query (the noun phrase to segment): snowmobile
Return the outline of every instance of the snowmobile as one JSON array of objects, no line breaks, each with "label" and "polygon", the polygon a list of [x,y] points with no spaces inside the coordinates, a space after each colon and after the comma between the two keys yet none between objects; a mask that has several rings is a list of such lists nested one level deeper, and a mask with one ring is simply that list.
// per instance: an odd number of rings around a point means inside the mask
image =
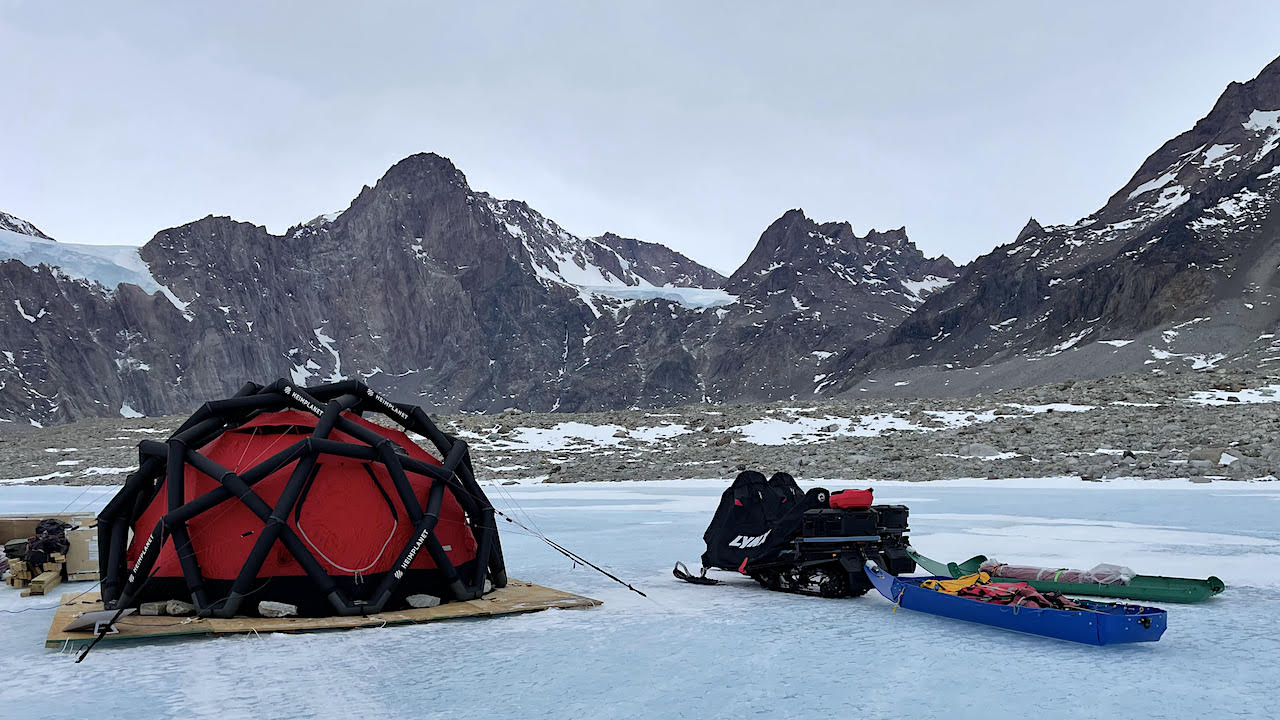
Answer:
[{"label": "snowmobile", "polygon": [[767,479],[757,471],[741,472],[724,494],[703,539],[706,543],[700,575],[692,575],[682,562],[672,572],[679,579],[698,584],[718,584],[718,580],[706,576],[708,569],[733,570],[749,576],[766,589],[835,598],[860,596],[874,588],[863,567],[869,560],[894,575],[913,572],[917,566],[908,552],[908,508],[901,505],[872,505],[872,490],[849,490],[832,494],[822,487],[803,492],[791,475],[780,472]]}]

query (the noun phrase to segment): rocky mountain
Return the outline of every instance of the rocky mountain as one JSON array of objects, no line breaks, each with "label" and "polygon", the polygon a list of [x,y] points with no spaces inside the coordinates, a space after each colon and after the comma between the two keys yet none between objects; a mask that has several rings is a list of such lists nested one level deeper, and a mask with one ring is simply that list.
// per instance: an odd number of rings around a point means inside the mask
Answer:
[{"label": "rocky mountain", "polygon": [[926,259],[901,230],[856,237],[848,223],[817,224],[800,210],[790,210],[764,231],[747,261],[728,279],[719,295],[701,299],[687,295],[678,302],[668,299],[605,306],[591,327],[580,354],[573,347],[561,409],[592,410],[637,406],[645,407],[703,401],[787,399],[824,393],[831,360],[852,349],[860,349],[906,317],[927,294],[945,285],[955,268],[947,258]]},{"label": "rocky mountain", "polygon": [[141,248],[57,244],[21,219],[0,219],[0,380],[0,420],[22,424],[62,422],[88,416],[177,413],[234,390],[245,379],[293,378],[299,384],[349,376],[440,411],[591,411],[708,401],[801,399],[850,392],[974,393],[1053,380],[1169,367],[1195,369],[1280,361],[1280,213],[1280,59],[1248,83],[1230,85],[1207,116],[1153,153],[1098,211],[1071,225],[1043,225],[1032,218],[1011,242],[959,269],[944,257],[927,259],[900,229],[856,234],[849,223],[818,222],[793,209],[765,229],[746,261],[728,279],[663,246],[608,234],[592,238],[575,236],[521,201],[498,199],[472,188],[451,161],[430,153],[401,160],[341,212],[325,214],[276,236],[256,225],[213,216],[161,232]]},{"label": "rocky mountain", "polygon": [[[0,369],[0,415],[11,421],[47,423],[98,415],[160,414],[187,411],[206,399],[227,394],[248,378],[290,377],[300,384],[350,376],[436,409],[482,411],[503,409],[574,410],[667,405],[705,398],[782,397],[811,393],[819,382],[813,369],[837,353],[899,321],[951,268],[949,261],[926,262],[900,231],[857,238],[846,225],[821,227],[794,210],[767,230],[760,240],[772,262],[794,262],[794,271],[778,272],[752,260],[730,280],[665,247],[608,234],[597,238],[576,237],[521,201],[497,199],[470,188],[463,174],[444,157],[421,153],[399,162],[341,212],[324,215],[275,235],[253,224],[212,216],[159,233],[140,249],[66,244],[37,239],[7,249],[11,260],[0,264],[0,340],[8,363]],[[831,262],[847,264],[843,273],[830,273]],[[789,337],[793,322],[805,331]]]},{"label": "rocky mountain", "polygon": [[945,256],[929,260],[909,241],[903,228],[858,237],[847,222],[818,224],[799,210],[790,210],[768,228],[742,266],[729,279],[724,289],[739,299],[710,331],[713,356],[708,372],[715,397],[732,397],[735,387],[750,388],[745,395],[755,400],[788,398],[801,388],[820,395],[827,387],[834,357],[863,350],[905,319],[926,297],[947,285],[957,269]]},{"label": "rocky mountain", "polygon": [[929,299],[886,337],[878,350],[842,357],[841,387],[852,387],[869,371],[927,365],[962,367],[996,364],[1015,358],[1049,358],[1090,347],[1078,363],[1048,362],[1066,374],[1090,375],[1101,369],[1142,369],[1149,361],[1201,368],[1270,346],[1280,317],[1275,291],[1280,285],[1280,215],[1280,63],[1277,59],[1249,83],[1231,83],[1210,112],[1191,129],[1160,147],[1098,211],[1072,225],[1043,227],[1032,218],[1013,241],[963,267],[953,284]]},{"label": "rocky mountain", "polygon": [[31,223],[3,211],[0,211],[0,231],[5,231],[51,241],[53,240]]},{"label": "rocky mountain", "polygon": [[591,239],[610,249],[628,261],[631,270],[653,286],[702,287],[716,288],[722,286],[726,279],[723,275],[690,259],[685,256],[662,245],[624,237],[611,233],[607,233]]}]

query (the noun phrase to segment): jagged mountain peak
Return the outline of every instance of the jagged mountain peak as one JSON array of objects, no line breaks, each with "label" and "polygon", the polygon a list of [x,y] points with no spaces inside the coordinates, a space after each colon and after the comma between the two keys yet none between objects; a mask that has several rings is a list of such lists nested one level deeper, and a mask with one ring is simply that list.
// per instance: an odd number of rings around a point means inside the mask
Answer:
[{"label": "jagged mountain peak", "polygon": [[250,231],[256,234],[268,234],[265,227],[236,219],[226,215],[210,215],[158,232],[143,247],[144,249],[153,245],[171,247],[195,244],[218,247],[232,240],[241,233],[229,232],[236,230]]},{"label": "jagged mountain peak", "polygon": [[629,269],[653,285],[660,286],[720,288],[727,279],[713,269],[702,265],[682,254],[663,245],[621,236],[611,232],[591,239],[615,252],[629,264]]},{"label": "jagged mountain peak", "polygon": [[[1111,258],[1140,237],[1165,237],[1164,228],[1174,228],[1191,221],[1196,235],[1235,223],[1245,213],[1259,214],[1280,156],[1280,59],[1275,60],[1252,81],[1228,85],[1209,113],[1189,130],[1163,144],[1142,163],[1133,176],[1094,213],[1069,226],[1042,227],[1029,222],[1011,244],[996,249],[1053,278],[1061,278]],[[1154,242],[1135,251],[1142,255],[1164,251],[1165,244]],[[1175,233],[1172,237],[1190,239]]]},{"label": "jagged mountain peak", "polygon": [[440,212],[446,207],[461,208],[464,203],[473,202],[478,194],[471,189],[465,176],[447,157],[434,153],[425,152],[411,155],[393,164],[372,187],[364,186],[346,210],[333,215],[332,223],[343,224],[351,222],[381,224],[377,234],[388,235],[393,228],[386,226],[385,222],[402,217],[421,217],[429,208]]},{"label": "jagged mountain peak", "polygon": [[1252,79],[1244,83],[1231,82],[1221,95],[1211,111],[1202,121],[1209,125],[1248,115],[1257,110],[1265,111],[1280,108],[1280,56],[1265,67]]},{"label": "jagged mountain peak", "polygon": [[796,208],[784,213],[766,229],[747,259],[725,285],[726,291],[747,299],[744,304],[805,307],[808,297],[832,306],[828,311],[842,309],[856,313],[867,328],[867,337],[893,326],[926,296],[947,285],[956,268],[947,257],[928,259],[909,239],[904,228],[883,231],[871,230],[859,237],[847,221],[818,223]]},{"label": "jagged mountain peak", "polygon": [[835,221],[831,222],[823,223],[817,225],[818,231],[823,235],[841,241],[849,241],[857,238],[856,234],[852,227],[851,223],[847,221]]},{"label": "jagged mountain peak", "polygon": [[733,277],[758,272],[763,268],[782,262],[810,259],[830,247],[837,247],[857,239],[849,222],[832,222],[821,225],[807,216],[803,209],[789,209],[766,228],[746,260]]},{"label": "jagged mountain peak", "polygon": [[1029,239],[1043,235],[1045,231],[1044,227],[1032,216],[1016,236],[1015,243],[1019,243]]},{"label": "jagged mountain peak", "polygon": [[432,178],[453,184],[467,185],[466,177],[449,158],[433,152],[420,152],[408,156],[392,165],[378,182],[401,182],[407,180],[420,180],[424,178]]},{"label": "jagged mountain peak", "polygon": [[1116,215],[1139,215],[1144,222],[1164,216],[1199,194],[1212,193],[1215,185],[1231,181],[1253,170],[1264,172],[1276,164],[1275,150],[1280,146],[1280,58],[1276,58],[1250,82],[1229,84],[1209,113],[1195,123],[1191,129],[1167,142],[1145,160],[1132,177],[1098,212],[1082,221],[1079,225],[1113,223]]},{"label": "jagged mountain peak", "polygon": [[3,230],[19,234],[50,241],[55,241],[30,222],[6,212],[0,210],[0,230]]},{"label": "jagged mountain peak", "polygon": [[748,258],[731,279],[731,284],[785,266],[797,272],[824,273],[835,268],[851,268],[850,282],[860,273],[877,283],[875,276],[888,274],[898,279],[917,279],[919,266],[929,264],[929,274],[948,276],[954,273],[954,265],[944,256],[930,260],[911,242],[904,227],[882,231],[872,229],[862,236],[858,236],[848,221],[816,222],[799,209],[792,209],[785,213],[765,230]]}]

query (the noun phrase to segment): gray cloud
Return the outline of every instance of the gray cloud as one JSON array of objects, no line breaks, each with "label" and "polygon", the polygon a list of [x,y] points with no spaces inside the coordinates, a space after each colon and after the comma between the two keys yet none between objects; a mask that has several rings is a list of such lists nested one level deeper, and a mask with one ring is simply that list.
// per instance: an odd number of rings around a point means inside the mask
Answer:
[{"label": "gray cloud", "polygon": [[732,3],[161,3],[147,4],[0,2],[0,158],[0,208],[27,218],[64,242],[142,243],[157,231],[213,212],[267,225],[274,231],[342,206],[397,159],[416,151],[434,151],[452,158],[478,189],[526,200],[579,235],[614,232],[666,244],[727,272],[737,267],[766,225],[791,206],[820,219],[849,219],[858,230],[903,226],[925,250],[967,260],[1011,239],[1029,215],[1046,222],[1071,222],[1101,205],[1151,151],[1204,115],[1229,80],[1246,81],[1279,52],[1280,6],[1267,2],[1214,3],[1151,2],[934,4]]}]

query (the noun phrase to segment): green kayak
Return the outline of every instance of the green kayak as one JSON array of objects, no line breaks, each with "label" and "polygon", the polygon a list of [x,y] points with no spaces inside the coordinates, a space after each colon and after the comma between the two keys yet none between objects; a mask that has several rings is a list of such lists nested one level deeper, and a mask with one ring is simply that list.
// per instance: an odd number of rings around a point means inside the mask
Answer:
[{"label": "green kayak", "polygon": [[[1041,592],[1054,591],[1069,595],[1100,596],[1136,600],[1170,603],[1194,603],[1201,602],[1223,591],[1226,585],[1214,575],[1206,579],[1198,579],[1157,576],[1137,575],[1127,584],[1105,585],[1092,583],[1063,582],[1044,580],[1025,580],[1033,587]],[[983,555],[976,556],[962,563],[941,563],[919,554],[913,547],[907,551],[917,564],[933,575],[956,578],[978,572],[980,567],[988,559]],[[1025,582],[1017,579],[994,577],[995,582]]]}]

